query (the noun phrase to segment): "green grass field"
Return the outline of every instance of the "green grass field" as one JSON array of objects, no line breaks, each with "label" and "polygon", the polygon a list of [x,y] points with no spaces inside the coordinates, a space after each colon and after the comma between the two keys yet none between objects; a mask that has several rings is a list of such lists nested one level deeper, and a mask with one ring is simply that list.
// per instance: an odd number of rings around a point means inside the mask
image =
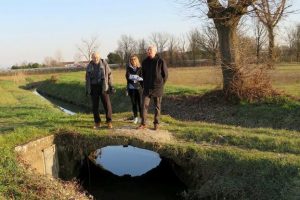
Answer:
[{"label": "green grass field", "polygon": [[[238,125],[228,120],[220,121],[190,121],[178,120],[166,115],[162,116],[162,129],[169,130],[174,136],[178,146],[170,146],[174,151],[178,148],[182,149],[186,156],[193,155],[194,160],[190,161],[194,172],[206,180],[193,189],[190,195],[198,195],[206,193],[212,195],[223,194],[236,199],[300,199],[300,133],[299,129],[300,115],[299,102],[295,100],[284,100],[284,102],[270,102],[263,105],[254,105],[243,103],[235,105],[240,113],[230,119],[235,122],[242,119],[256,126]],[[84,94],[84,72],[54,74],[57,78],[56,82],[44,81],[51,78],[51,74],[26,76],[21,74],[13,77],[0,77],[0,198],[7,199],[67,199],[78,192],[72,186],[65,187],[63,183],[40,176],[35,176],[19,165],[17,156],[13,150],[15,146],[55,133],[66,132],[75,132],[88,137],[98,137],[99,132],[91,129],[92,123],[92,114],[79,114],[70,116],[63,113],[48,102],[41,99],[30,91],[23,88],[39,81],[44,84],[39,85],[39,90],[78,105],[87,105],[88,99]],[[182,68],[170,69],[170,77],[166,89],[166,96],[199,95],[221,86],[220,69],[208,68]],[[294,97],[300,98],[300,65],[280,65],[272,74],[272,79],[275,87]],[[125,83],[123,70],[114,70],[114,81],[118,92],[112,98],[114,112],[114,127],[135,126],[121,120],[131,115],[128,104],[129,98],[124,96],[123,90]],[[274,127],[281,121],[292,124],[290,129],[272,128],[265,128],[264,123],[273,123]],[[268,121],[258,121],[257,113],[267,119]],[[109,131],[102,129],[101,136],[109,135]],[[223,117],[227,117],[225,113],[220,113]],[[252,113],[248,111],[255,109]]]}]

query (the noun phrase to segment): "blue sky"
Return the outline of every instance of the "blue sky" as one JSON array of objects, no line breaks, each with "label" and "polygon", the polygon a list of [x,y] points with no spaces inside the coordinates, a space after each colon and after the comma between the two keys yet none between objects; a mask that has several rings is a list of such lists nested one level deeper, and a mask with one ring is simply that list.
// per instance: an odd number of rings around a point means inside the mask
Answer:
[{"label": "blue sky", "polygon": [[[178,35],[186,33],[193,28],[200,26],[203,19],[189,19],[187,11],[178,4],[178,0],[84,0],[28,0],[24,1],[16,0],[7,0],[1,2],[0,11],[0,68],[9,67],[16,63],[20,63],[24,61],[31,62],[43,62],[44,58],[48,56],[54,57],[59,50],[66,62],[72,60],[77,51],[76,47],[80,42],[82,38],[88,38],[94,35],[98,36],[100,44],[100,53],[105,57],[109,52],[114,51],[117,47],[117,42],[122,34],[130,35],[137,39],[143,38],[148,39],[151,32],[166,32]],[[286,19],[286,22],[293,23],[300,22],[300,13]],[[294,0],[293,9],[300,9],[300,1]]]}]

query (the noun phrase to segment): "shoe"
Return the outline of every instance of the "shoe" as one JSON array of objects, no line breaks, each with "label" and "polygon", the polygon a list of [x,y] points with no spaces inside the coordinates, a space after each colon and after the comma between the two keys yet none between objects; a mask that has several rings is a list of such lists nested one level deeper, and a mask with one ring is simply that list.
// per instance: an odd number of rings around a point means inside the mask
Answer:
[{"label": "shoe", "polygon": [[154,130],[158,130],[159,128],[159,124],[155,123],[157,124],[154,124]]},{"label": "shoe", "polygon": [[99,129],[100,127],[100,123],[95,123],[93,127],[93,129]]},{"label": "shoe", "polygon": [[142,124],[138,126],[137,129],[139,130],[143,130],[147,128],[147,126]]},{"label": "shoe", "polygon": [[110,122],[108,122],[107,125],[108,129],[112,129],[113,127],[112,123]]},{"label": "shoe", "polygon": [[133,123],[136,124],[138,123],[138,117],[136,117],[133,119]]},{"label": "shoe", "polygon": [[126,119],[128,120],[134,120],[135,118],[136,117],[132,116],[128,118]]}]

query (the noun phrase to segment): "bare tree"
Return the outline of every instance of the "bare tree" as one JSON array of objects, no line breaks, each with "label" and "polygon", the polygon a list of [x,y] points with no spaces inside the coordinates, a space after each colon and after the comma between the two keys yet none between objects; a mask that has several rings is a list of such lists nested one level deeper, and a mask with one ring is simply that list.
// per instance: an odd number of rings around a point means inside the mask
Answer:
[{"label": "bare tree", "polygon": [[150,40],[155,44],[157,48],[159,53],[162,54],[165,49],[167,45],[168,39],[169,37],[167,33],[152,33],[150,37]]},{"label": "bare tree", "polygon": [[152,33],[150,36],[150,41],[155,45],[158,50],[159,47],[159,42],[158,37],[159,33]]},{"label": "bare tree", "polygon": [[168,47],[168,52],[169,56],[168,54],[169,59],[167,60],[169,60],[169,64],[173,65],[174,63],[174,59],[176,51],[177,53],[178,46],[178,42],[177,38],[173,35],[170,35],[169,39],[167,40],[169,40]]},{"label": "bare tree", "polygon": [[93,52],[97,51],[100,45],[99,46],[98,37],[96,36],[91,36],[89,39],[85,39],[83,38],[80,45],[77,45],[77,48],[80,54],[84,57],[86,61],[90,61],[91,60],[91,56]]},{"label": "bare tree", "polygon": [[76,52],[73,57],[74,63],[79,63],[81,61],[82,55],[78,52]]},{"label": "bare tree", "polygon": [[165,33],[160,33],[158,36],[159,48],[159,52],[162,54],[165,49],[167,46],[167,45],[169,38],[169,34]]},{"label": "bare tree", "polygon": [[223,90],[227,96],[237,96],[236,92],[231,88],[234,82],[239,76],[240,57],[239,54],[237,36],[237,27],[242,16],[248,13],[248,8],[257,0],[221,0],[223,1],[215,0],[190,0],[188,1],[190,8],[197,8],[201,14],[203,6],[207,6],[208,10],[207,14],[208,18],[213,19],[218,34],[221,63],[223,78]]},{"label": "bare tree", "polygon": [[186,47],[187,43],[186,36],[185,34],[181,34],[179,38],[178,43],[179,52],[181,56],[181,64],[183,65],[187,64],[185,63],[186,57]]},{"label": "bare tree", "polygon": [[54,67],[59,66],[59,62],[55,59],[52,57],[48,57],[50,56],[46,57],[45,56],[43,64],[46,66],[50,67]]},{"label": "bare tree", "polygon": [[146,55],[147,45],[146,39],[145,41],[144,37],[142,40],[141,38],[138,42],[138,54],[140,58],[141,61]]},{"label": "bare tree", "polygon": [[219,46],[217,30],[215,29],[214,24],[210,23],[208,23],[203,26],[202,31],[200,34],[199,38],[197,42],[200,49],[202,51],[210,57],[211,57],[212,61],[213,61],[213,65],[216,65],[217,63],[217,57]]},{"label": "bare tree", "polygon": [[123,60],[123,62],[127,62],[129,59],[130,55],[136,53],[137,51],[137,43],[134,39],[134,38],[128,35],[122,35],[119,41],[118,42],[118,50],[119,54]]},{"label": "bare tree", "polygon": [[255,37],[256,53],[256,63],[259,64],[261,59],[261,53],[262,49],[266,42],[266,33],[265,29],[263,25],[259,20],[255,19],[254,20],[254,33]]},{"label": "bare tree", "polygon": [[288,54],[290,58],[290,61],[294,60],[291,58],[294,57],[295,57],[296,62],[299,62],[300,54],[300,25],[295,26],[297,27],[292,27],[287,30],[287,34],[288,46],[289,52]]},{"label": "bare tree", "polygon": [[297,26],[294,36],[295,34],[294,47],[296,51],[296,61],[299,62],[300,54],[300,25]]},{"label": "bare tree", "polygon": [[191,55],[193,63],[193,67],[194,66],[196,65],[197,55],[199,54],[200,50],[199,46],[197,45],[199,44],[198,41],[199,41],[201,36],[199,35],[201,35],[199,30],[195,28],[196,29],[194,29],[190,31],[189,32],[187,37],[189,42],[189,48]]},{"label": "bare tree", "polygon": [[124,56],[124,52],[123,51],[118,49],[118,50],[115,51],[116,54],[120,56],[121,60],[121,64],[120,62],[121,67],[123,67],[125,63]]},{"label": "bare tree", "polygon": [[287,14],[287,9],[291,6],[287,4],[287,0],[259,0],[252,6],[256,9],[255,10],[256,15],[266,28],[268,32],[269,47],[268,48],[268,64],[270,68],[272,68],[274,64],[275,58],[274,50],[275,46],[275,38],[274,29],[282,17]]}]

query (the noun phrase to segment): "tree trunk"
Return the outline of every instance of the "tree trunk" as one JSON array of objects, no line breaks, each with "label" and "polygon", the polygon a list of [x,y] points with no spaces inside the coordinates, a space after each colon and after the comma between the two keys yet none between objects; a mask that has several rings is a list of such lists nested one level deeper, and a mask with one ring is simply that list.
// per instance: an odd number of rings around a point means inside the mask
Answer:
[{"label": "tree trunk", "polygon": [[274,66],[275,59],[274,48],[274,31],[272,27],[268,27],[268,36],[269,42],[268,57],[269,57],[268,60],[268,64],[269,68],[273,68]]},{"label": "tree trunk", "polygon": [[192,55],[193,59],[193,66],[196,66],[196,53],[194,48]]},{"label": "tree trunk", "polygon": [[215,51],[212,55],[213,66],[216,66],[217,64],[217,56]]},{"label": "tree trunk", "polygon": [[257,45],[256,50],[256,60],[257,58],[256,64],[258,65],[260,62],[260,47],[261,46]]},{"label": "tree trunk", "polygon": [[221,60],[221,65],[223,77],[223,91],[228,95],[232,95],[231,86],[232,83],[237,72],[238,72],[237,68],[239,64],[239,52],[237,42],[237,37],[236,33],[237,25],[239,20],[232,20],[224,22],[220,22],[216,20],[215,21],[215,25],[218,33],[220,54]]},{"label": "tree trunk", "polygon": [[173,63],[174,65],[173,60],[173,50],[170,50],[169,53],[169,63],[172,67]]}]

